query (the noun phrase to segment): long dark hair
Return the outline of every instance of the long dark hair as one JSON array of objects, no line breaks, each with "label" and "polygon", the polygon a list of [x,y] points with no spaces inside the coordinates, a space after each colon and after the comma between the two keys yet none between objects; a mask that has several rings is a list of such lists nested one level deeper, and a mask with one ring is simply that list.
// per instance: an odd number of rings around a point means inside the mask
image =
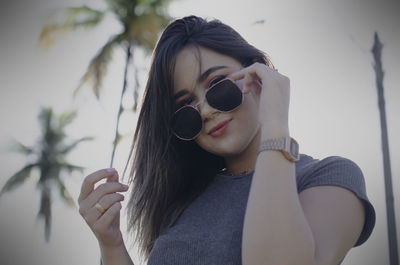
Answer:
[{"label": "long dark hair", "polygon": [[206,188],[208,184],[219,171],[226,166],[223,158],[212,154],[202,149],[194,141],[186,142],[178,139],[171,133],[170,122],[174,110],[173,95],[173,76],[176,58],[177,54],[185,47],[189,45],[197,47],[202,46],[233,58],[245,66],[258,62],[273,66],[267,55],[246,42],[235,30],[217,20],[208,21],[195,16],[189,16],[171,22],[162,34],[153,53],[152,61],[148,79],[133,141],[127,164],[131,161],[131,168],[129,178],[129,182],[132,186],[131,196],[127,205],[128,215],[128,231],[136,231],[135,242],[139,243],[140,252],[147,259],[158,236],[165,232],[172,225],[187,206]]}]

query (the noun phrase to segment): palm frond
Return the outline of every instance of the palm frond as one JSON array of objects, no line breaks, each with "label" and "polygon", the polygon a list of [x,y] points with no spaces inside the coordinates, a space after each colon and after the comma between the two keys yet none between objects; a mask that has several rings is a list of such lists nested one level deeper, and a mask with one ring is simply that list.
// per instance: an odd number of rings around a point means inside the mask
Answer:
[{"label": "palm frond", "polygon": [[50,158],[55,155],[58,145],[62,142],[66,135],[63,129],[57,129],[57,115],[55,115],[53,109],[50,107],[43,107],[40,112],[39,119],[41,124],[42,134],[41,145],[42,149],[41,154],[43,156],[48,156],[40,159],[45,159]]},{"label": "palm frond", "polygon": [[83,172],[85,168],[83,167],[70,164],[65,163],[61,163],[60,166],[60,168],[65,169],[67,169],[69,173],[70,174],[71,174],[75,171],[79,171],[79,172],[83,173]]},{"label": "palm frond", "polygon": [[169,17],[160,15],[153,9],[149,9],[146,13],[144,13],[139,17],[135,19],[131,20],[128,31],[128,37],[130,41],[133,45],[139,46],[145,49],[145,51],[150,52],[154,47],[158,39],[158,34],[161,28],[165,27],[170,19]]},{"label": "palm frond", "polygon": [[65,203],[71,207],[75,209],[77,209],[77,207],[74,200],[66,188],[63,182],[60,178],[57,178],[57,182],[61,198],[62,198]]},{"label": "palm frond", "polygon": [[66,154],[76,147],[80,142],[87,141],[91,141],[96,138],[93,137],[83,137],[75,141],[74,142],[58,152],[61,154]]},{"label": "palm frond", "polygon": [[158,38],[158,34],[161,29],[165,27],[171,18],[167,14],[167,7],[171,0],[139,0],[135,1],[129,0],[107,0],[108,8],[117,18],[122,24],[127,35],[127,39],[130,44],[139,46],[149,53],[153,48]]},{"label": "palm frond", "polygon": [[90,62],[86,72],[81,79],[80,83],[73,93],[74,98],[84,83],[91,81],[92,83],[92,89],[97,99],[99,99],[100,91],[103,81],[108,69],[108,65],[112,58],[112,52],[115,45],[121,42],[124,38],[124,34],[117,34],[110,38],[108,42],[103,46],[94,58],[92,58]]},{"label": "palm frond", "polygon": [[75,119],[77,115],[77,111],[67,111],[55,116],[54,120],[55,124],[52,129],[54,132],[55,142],[55,146],[57,146],[66,138],[65,127],[69,124]]},{"label": "palm frond", "polygon": [[47,133],[45,132],[50,132],[52,129],[51,124],[53,117],[53,112],[52,108],[48,107],[44,107],[46,108],[42,108],[39,114],[39,120],[41,124],[42,131],[45,135]]},{"label": "palm frond", "polygon": [[117,19],[125,26],[129,21],[131,17],[135,16],[135,12],[138,5],[138,1],[126,0],[106,0],[106,1],[108,5],[108,9],[117,16]]},{"label": "palm frond", "polygon": [[51,14],[50,20],[54,20],[46,24],[41,31],[39,40],[41,46],[45,48],[49,48],[54,42],[56,33],[67,33],[68,31],[75,30],[81,28],[89,28],[93,27],[97,25],[104,19],[105,11],[96,10],[88,7],[84,5],[80,7],[73,7],[64,9],[60,9]]},{"label": "palm frond", "polygon": [[1,197],[3,193],[10,191],[11,191],[20,185],[30,176],[31,170],[33,168],[39,165],[35,163],[36,164],[30,164],[26,166],[9,178],[5,184],[2,188],[0,192],[0,197]]},{"label": "palm frond", "polygon": [[58,115],[57,119],[58,121],[58,125],[59,129],[63,130],[65,126],[69,124],[75,119],[77,115],[77,111],[73,111],[69,112],[64,112],[59,115]]},{"label": "palm frond", "polygon": [[34,149],[35,148],[29,147],[23,144],[16,140],[12,139],[8,144],[9,146],[8,148],[10,151],[14,151],[19,152],[24,154],[29,155],[35,152]]}]

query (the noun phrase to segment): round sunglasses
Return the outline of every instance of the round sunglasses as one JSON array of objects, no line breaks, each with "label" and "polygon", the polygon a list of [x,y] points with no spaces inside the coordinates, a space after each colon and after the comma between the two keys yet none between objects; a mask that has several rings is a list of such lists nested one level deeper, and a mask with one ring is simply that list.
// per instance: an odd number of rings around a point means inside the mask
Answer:
[{"label": "round sunglasses", "polygon": [[[223,112],[229,112],[234,110],[242,104],[243,100],[243,94],[239,87],[230,79],[224,79],[211,86],[206,93],[205,98],[210,106],[213,108]],[[194,105],[186,105],[176,110],[172,117],[171,126],[172,130],[176,137],[182,140],[189,141],[195,139],[201,131],[203,126],[203,122],[198,107],[201,103]]]}]

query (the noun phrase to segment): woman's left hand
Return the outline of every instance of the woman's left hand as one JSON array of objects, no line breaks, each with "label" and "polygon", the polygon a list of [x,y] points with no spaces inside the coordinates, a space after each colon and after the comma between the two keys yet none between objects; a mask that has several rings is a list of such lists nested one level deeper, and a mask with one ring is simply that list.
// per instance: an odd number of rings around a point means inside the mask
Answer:
[{"label": "woman's left hand", "polygon": [[244,79],[244,83],[242,91],[245,95],[253,90],[259,97],[259,120],[261,124],[263,137],[264,139],[273,137],[282,136],[282,134],[289,135],[288,120],[288,115],[290,96],[290,79],[264,64],[259,63],[255,63],[243,69],[228,76],[228,78],[235,81]]}]

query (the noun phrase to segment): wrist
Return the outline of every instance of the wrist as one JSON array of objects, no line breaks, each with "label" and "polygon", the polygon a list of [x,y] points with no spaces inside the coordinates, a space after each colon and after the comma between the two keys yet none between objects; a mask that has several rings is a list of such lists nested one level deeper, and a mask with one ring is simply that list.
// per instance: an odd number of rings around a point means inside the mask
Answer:
[{"label": "wrist", "polygon": [[267,140],[273,138],[283,137],[290,136],[290,134],[288,126],[281,126],[261,125],[261,141]]},{"label": "wrist", "polygon": [[123,244],[113,246],[100,244],[100,248],[102,263],[105,265],[117,264],[124,265],[134,265],[130,256],[126,248],[125,244],[121,243]]},{"label": "wrist", "polygon": [[115,253],[120,253],[120,252],[125,250],[126,248],[123,242],[121,244],[115,245],[108,245],[100,243],[99,244],[100,249],[102,253],[112,254]]},{"label": "wrist", "polygon": [[299,152],[299,146],[296,140],[292,138],[289,136],[283,136],[275,138],[270,138],[266,140],[262,140],[259,146],[257,155],[264,151],[281,151],[283,155],[284,155],[286,159],[292,162],[296,162],[300,159]]}]

